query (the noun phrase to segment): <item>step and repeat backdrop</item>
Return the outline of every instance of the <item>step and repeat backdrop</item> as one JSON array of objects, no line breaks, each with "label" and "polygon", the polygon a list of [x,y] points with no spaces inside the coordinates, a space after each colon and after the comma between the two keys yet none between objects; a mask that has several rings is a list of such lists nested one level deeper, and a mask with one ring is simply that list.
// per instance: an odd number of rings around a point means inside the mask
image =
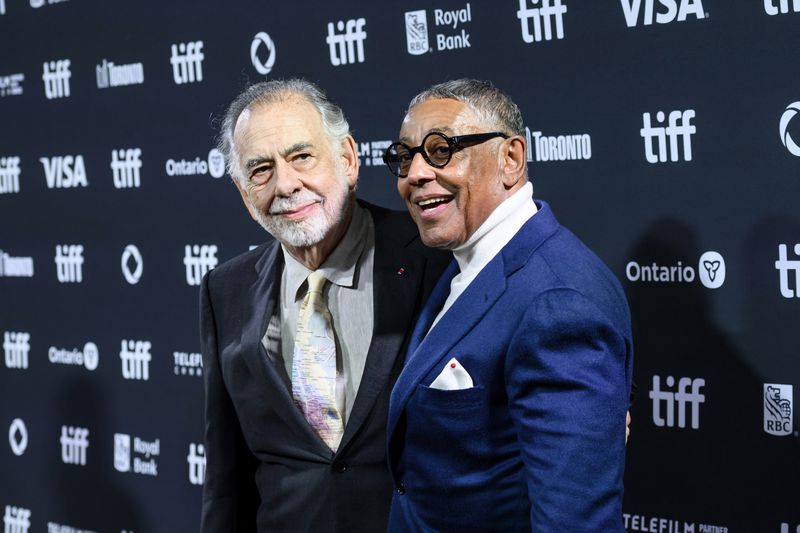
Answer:
[{"label": "step and repeat backdrop", "polygon": [[361,165],[359,196],[376,203],[401,209],[394,178],[381,164],[382,151],[395,139],[408,100],[434,82],[465,76],[490,79],[520,104],[527,127],[529,172],[537,197],[548,200],[559,218],[603,257],[622,282],[632,307],[637,356],[623,519],[627,531],[670,533],[741,532],[800,533],[800,443],[795,405],[800,389],[800,135],[800,0],[453,0],[360,2],[0,0],[0,336],[0,507],[5,532],[169,532],[197,530],[205,466],[202,369],[198,335],[198,284],[208,270],[269,238],[248,216],[213,144],[221,112],[247,81],[300,76],[319,83],[345,110],[357,141]]}]

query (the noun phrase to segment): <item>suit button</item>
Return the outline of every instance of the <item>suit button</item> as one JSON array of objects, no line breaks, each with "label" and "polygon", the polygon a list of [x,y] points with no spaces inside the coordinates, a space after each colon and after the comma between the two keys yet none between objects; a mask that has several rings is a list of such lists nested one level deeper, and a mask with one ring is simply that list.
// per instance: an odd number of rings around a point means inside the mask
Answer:
[{"label": "suit button", "polygon": [[400,495],[404,495],[406,492],[406,490],[404,485],[401,481],[401,483],[399,483],[396,489],[397,493]]},{"label": "suit button", "polygon": [[338,473],[343,473],[347,470],[348,466],[346,462],[338,462],[333,465],[334,470]]}]

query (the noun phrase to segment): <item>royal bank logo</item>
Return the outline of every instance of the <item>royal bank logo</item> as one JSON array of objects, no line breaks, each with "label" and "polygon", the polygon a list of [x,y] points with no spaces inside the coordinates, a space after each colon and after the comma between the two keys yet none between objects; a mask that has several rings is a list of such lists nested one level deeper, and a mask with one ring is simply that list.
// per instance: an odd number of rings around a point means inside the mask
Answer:
[{"label": "royal bank logo", "polygon": [[424,10],[411,11],[405,13],[406,38],[407,44],[407,52],[412,55],[422,55],[429,51],[429,41],[427,17],[426,11]]},{"label": "royal bank logo", "polygon": [[67,155],[65,156],[41,157],[39,160],[43,167],[44,172],[48,189],[61,188],[67,188],[88,187],[88,182],[85,167],[84,159],[82,155]]},{"label": "royal bank logo", "polygon": [[140,84],[144,84],[144,72],[142,63],[136,63],[117,65],[104,59],[101,64],[96,65],[96,79],[97,87],[101,89],[119,87]]},{"label": "royal bank logo", "polygon": [[158,476],[158,466],[156,458],[160,456],[160,438],[153,441],[147,441],[135,436],[132,439],[130,434],[119,433],[115,433],[114,438],[114,466],[117,471],[122,472],[132,472],[138,474],[150,476]]},{"label": "royal bank logo", "polygon": [[519,9],[516,16],[521,22],[522,38],[525,43],[530,43],[560,39],[564,39],[564,25],[563,18],[567,11],[567,6],[562,4],[562,0],[519,0]]},{"label": "royal bank logo", "polygon": [[167,160],[165,167],[167,176],[180,176],[203,175],[209,174],[214,178],[219,178],[223,176],[225,172],[225,160],[223,155],[218,149],[214,148],[208,152],[206,159],[202,159],[198,156],[193,160],[187,160],[183,159],[177,160],[171,159]]},{"label": "royal bank logo", "polygon": [[19,178],[21,171],[20,166],[21,158],[14,156],[9,157],[0,157],[0,194],[8,194],[19,193]]},{"label": "royal bank logo", "polygon": [[791,435],[793,432],[793,386],[782,384],[764,384],[763,388],[764,400],[764,431],[769,434],[779,436]]},{"label": "royal bank logo", "polygon": [[61,447],[61,457],[63,463],[84,466],[86,465],[87,457],[87,450],[89,446],[89,430],[85,428],[69,426],[62,426],[60,439]]},{"label": "royal bank logo", "polygon": [[142,165],[141,156],[142,152],[141,148],[113,149],[110,166],[112,170],[114,187],[118,189],[129,188],[140,188],[140,172]]},{"label": "royal bank logo", "polygon": [[641,24],[647,26],[654,23],[661,24],[686,21],[690,15],[698,19],[703,19],[707,16],[703,9],[702,0],[620,0],[621,2],[626,24],[629,27],[636,27],[642,17]]},{"label": "royal bank logo", "polygon": [[21,507],[5,505],[4,524],[4,533],[28,533],[30,526],[31,510]]},{"label": "royal bank logo", "polygon": [[120,354],[122,375],[124,379],[145,381],[149,380],[149,363],[152,358],[150,351],[152,346],[149,341],[131,340],[122,340]]},{"label": "royal bank logo", "polygon": [[[0,97],[11,96],[23,95],[23,88],[22,84],[24,81],[25,77],[23,73],[15,73],[13,74],[0,76]],[[0,0],[0,5],[2,5],[2,1]]]},{"label": "royal bank logo", "polygon": [[43,73],[42,78],[44,85],[45,95],[47,99],[51,99],[66,98],[70,97],[71,60],[67,59],[47,61],[43,63]]},{"label": "royal bank logo", "polygon": [[[676,427],[675,414],[677,410],[677,428],[686,428],[687,412],[690,418],[690,425],[692,429],[698,429],[700,425],[700,404],[705,403],[705,397],[700,391],[705,385],[705,380],[701,378],[694,379],[686,377],[681,377],[677,384],[678,391],[661,390],[661,376],[654,375],[652,381],[652,389],[649,394],[652,404],[652,418],[655,425],[659,427]],[[672,389],[675,385],[675,378],[667,375],[666,386]]]},{"label": "royal bank logo", "polygon": [[5,364],[8,369],[20,369],[24,370],[28,368],[30,345],[30,334],[26,332],[10,331],[6,331],[3,335],[3,346],[5,357]]},{"label": "royal bank logo", "polygon": [[[796,101],[788,106],[782,115],[780,120],[779,129],[781,140],[785,148],[794,156],[800,156],[800,147],[791,136],[789,130],[789,124],[800,111],[800,101]],[[799,4],[800,0],[797,0]]]},{"label": "royal bank logo", "polygon": [[[250,48],[250,57],[253,66],[259,74],[266,75],[271,72],[276,60],[276,48],[274,43],[270,36],[265,32],[260,32],[255,35]],[[260,53],[262,46],[266,51],[266,58],[262,60]]]},{"label": "royal bank logo", "polygon": [[84,261],[83,253],[85,248],[81,245],[64,244],[56,246],[55,251],[56,254],[54,259],[56,266],[57,279],[61,283],[80,283],[83,281],[82,268]]},{"label": "royal bank logo", "polygon": [[216,256],[218,249],[216,245],[185,245],[185,250],[184,261],[187,284],[191,286],[199,286],[202,281],[203,276],[209,271],[217,266],[218,260]]},{"label": "royal bank logo", "polygon": [[129,284],[134,285],[140,281],[143,271],[143,258],[138,248],[134,244],[129,244],[125,248],[121,257],[121,265],[122,273],[125,279]]},{"label": "royal bank logo", "polygon": [[726,277],[726,270],[725,261],[722,255],[715,251],[707,251],[701,255],[696,269],[690,265],[684,265],[681,260],[671,265],[665,265],[654,262],[650,264],[643,264],[636,261],[630,261],[626,266],[626,277],[631,282],[654,283],[693,283],[697,278],[705,288],[714,289],[720,288],[724,284]]},{"label": "royal bank logo", "polygon": [[[790,12],[790,5],[791,7],[791,12],[795,13],[800,12],[800,0],[764,0],[764,7],[767,14],[772,16],[780,14],[786,14]],[[798,526],[798,532],[800,532],[800,526]]]},{"label": "royal bank logo", "polygon": [[182,375],[195,376],[199,377],[203,375],[202,356],[200,353],[177,352],[177,351],[173,352],[174,362],[174,371],[175,375]]},{"label": "royal bank logo", "polygon": [[365,63],[364,45],[367,35],[365,28],[366,23],[365,18],[358,18],[345,21],[339,21],[334,25],[333,21],[327,24],[328,34],[326,38],[326,42],[329,46],[330,63],[334,66],[338,66],[356,63]]},{"label": "royal bank logo", "polygon": [[361,142],[357,142],[357,148],[359,160],[359,164],[362,166],[383,166],[383,154],[392,142],[391,140],[379,140],[381,141]]},{"label": "royal bank logo", "polygon": [[202,485],[205,479],[206,461],[205,449],[203,444],[190,443],[189,452],[187,456],[187,460],[189,468],[189,480],[192,485]]},{"label": "royal bank logo", "polygon": [[[649,163],[677,162],[681,160],[681,151],[683,155],[683,161],[692,161],[692,151],[691,136],[696,133],[696,127],[690,122],[695,116],[695,111],[690,109],[683,111],[671,111],[667,119],[664,111],[657,111],[656,116],[656,125],[652,124],[650,113],[643,113],[643,126],[640,130],[640,134],[644,140],[645,156]],[[669,125],[663,126],[666,118]]]},{"label": "royal bank logo", "polygon": [[788,254],[788,246],[785,244],[779,244],[778,251],[779,259],[775,261],[775,267],[779,272],[779,283],[781,295],[785,298],[800,298],[800,259],[796,258],[800,255],[800,243],[794,245],[793,250],[796,257],[793,259],[789,259]]},{"label": "royal bank logo", "polygon": [[34,265],[32,257],[13,257],[1,250],[0,251],[0,277],[34,277]]},{"label": "royal bank logo", "polygon": [[532,162],[553,162],[591,159],[592,153],[592,146],[590,134],[545,135],[540,131],[531,131],[527,126],[525,130],[527,145],[527,161]]},{"label": "royal bank logo", "polygon": [[203,70],[202,66],[205,57],[202,51],[204,45],[203,41],[193,41],[195,42],[180,43],[171,45],[171,56],[170,60],[173,70],[173,78],[175,84],[183,84],[199,82],[203,82]]},{"label": "royal bank logo", "polygon": [[15,418],[10,425],[8,434],[10,447],[15,456],[21,456],[25,453],[28,443],[28,432],[25,424],[23,420],[19,418]]},{"label": "royal bank logo", "polygon": [[75,349],[68,349],[53,347],[48,348],[48,358],[51,364],[55,364],[77,366],[84,366],[88,371],[93,371],[98,367],[99,361],[99,351],[95,343],[91,342],[87,342],[81,350]]}]

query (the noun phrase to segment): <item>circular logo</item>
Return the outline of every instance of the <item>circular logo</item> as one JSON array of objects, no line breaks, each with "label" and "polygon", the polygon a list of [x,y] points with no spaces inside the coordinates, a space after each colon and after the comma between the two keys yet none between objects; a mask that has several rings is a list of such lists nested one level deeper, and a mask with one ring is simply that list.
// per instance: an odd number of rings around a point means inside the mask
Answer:
[{"label": "circular logo", "polygon": [[705,287],[713,289],[721,287],[725,281],[726,273],[726,268],[724,259],[721,254],[715,251],[706,251],[700,258],[698,266],[698,272],[700,281]]},{"label": "circular logo", "polygon": [[92,342],[87,342],[83,348],[84,362],[86,369],[93,371],[98,367],[99,359],[99,352],[97,346]]},{"label": "circular logo", "polygon": [[[250,50],[251,60],[252,64],[259,74],[266,75],[270,73],[275,63],[276,55],[276,47],[269,35],[265,32],[258,32],[255,36],[251,44]],[[262,44],[266,47],[268,54],[266,61],[262,62],[258,55],[259,48]]]},{"label": "circular logo", "polygon": [[789,105],[784,112],[780,120],[780,134],[782,143],[789,151],[793,155],[800,156],[800,146],[793,140],[788,131],[788,126],[790,122],[800,111],[800,100]]},{"label": "circular logo", "polygon": [[[143,269],[143,262],[142,257],[138,249],[135,245],[130,244],[126,246],[121,258],[121,262],[122,272],[127,282],[133,285],[139,283]],[[134,267],[132,271],[129,264],[131,260],[134,262]]]},{"label": "circular logo", "polygon": [[26,427],[24,423],[21,419],[17,418],[13,420],[9,429],[9,442],[13,453],[18,456],[23,455],[26,450],[28,443],[28,435]]},{"label": "circular logo", "polygon": [[215,178],[219,178],[223,176],[225,172],[225,160],[223,154],[218,149],[214,148],[209,151],[207,161],[210,175]]}]

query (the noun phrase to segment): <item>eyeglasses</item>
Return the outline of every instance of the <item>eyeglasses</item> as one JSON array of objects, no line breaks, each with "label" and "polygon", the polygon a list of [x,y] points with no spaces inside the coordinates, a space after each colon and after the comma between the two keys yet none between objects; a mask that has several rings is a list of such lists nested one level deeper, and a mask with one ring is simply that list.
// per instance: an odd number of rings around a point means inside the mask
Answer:
[{"label": "eyeglasses", "polygon": [[388,147],[383,156],[383,160],[393,174],[399,178],[407,177],[415,153],[420,153],[429,165],[436,168],[444,168],[449,162],[455,152],[468,146],[479,144],[496,137],[508,138],[507,134],[500,132],[491,132],[450,137],[440,132],[431,132],[426,135],[419,146],[412,148],[401,142],[395,142]]}]

